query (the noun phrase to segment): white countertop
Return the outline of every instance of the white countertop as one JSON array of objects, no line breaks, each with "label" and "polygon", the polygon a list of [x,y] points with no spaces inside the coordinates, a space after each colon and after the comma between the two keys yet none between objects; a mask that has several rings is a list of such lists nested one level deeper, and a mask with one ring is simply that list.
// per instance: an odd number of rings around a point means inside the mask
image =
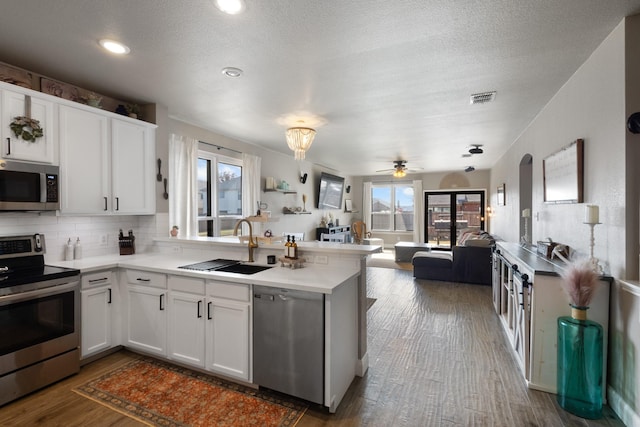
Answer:
[{"label": "white countertop", "polygon": [[121,255],[111,255],[87,258],[78,260],[52,262],[48,264],[79,269],[83,273],[114,268],[137,269],[168,274],[231,282],[280,287],[284,288],[330,294],[338,286],[347,280],[360,275],[360,270],[357,265],[334,267],[309,264],[297,269],[282,267],[277,263],[270,269],[249,275],[219,272],[201,272],[177,268],[180,266],[210,260],[201,258],[195,259],[193,255],[154,253],[149,254]]}]

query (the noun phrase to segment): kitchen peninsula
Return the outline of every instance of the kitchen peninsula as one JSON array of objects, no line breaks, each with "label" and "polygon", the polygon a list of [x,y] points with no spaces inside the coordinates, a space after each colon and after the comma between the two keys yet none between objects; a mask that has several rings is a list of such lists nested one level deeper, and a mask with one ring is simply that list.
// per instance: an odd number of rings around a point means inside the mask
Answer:
[{"label": "kitchen peninsula", "polygon": [[[300,256],[306,260],[303,268],[293,269],[276,264],[269,269],[250,275],[212,271],[197,271],[179,268],[186,265],[220,258],[247,261],[247,244],[233,238],[196,238],[192,239],[158,238],[149,253],[124,256],[114,255],[55,263],[80,269],[82,274],[82,357],[91,361],[107,350],[122,346],[249,384],[260,385],[254,382],[254,364],[253,285],[260,285],[282,290],[301,291],[321,294],[324,308],[324,378],[321,402],[331,413],[335,411],[354,377],[365,375],[368,366],[366,346],[366,256],[381,251],[379,246],[358,245],[323,242],[301,242],[299,246]],[[267,265],[267,255],[282,256],[282,244],[262,244],[254,251],[255,265]]]}]

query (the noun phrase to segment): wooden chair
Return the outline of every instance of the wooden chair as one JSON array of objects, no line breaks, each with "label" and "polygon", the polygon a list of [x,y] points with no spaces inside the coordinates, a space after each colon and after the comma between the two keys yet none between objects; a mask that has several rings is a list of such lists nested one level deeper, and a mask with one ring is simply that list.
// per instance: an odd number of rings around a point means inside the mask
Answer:
[{"label": "wooden chair", "polygon": [[371,237],[371,233],[366,231],[366,224],[362,221],[356,221],[352,223],[351,228],[354,240],[354,243],[361,244],[363,243],[364,239]]}]

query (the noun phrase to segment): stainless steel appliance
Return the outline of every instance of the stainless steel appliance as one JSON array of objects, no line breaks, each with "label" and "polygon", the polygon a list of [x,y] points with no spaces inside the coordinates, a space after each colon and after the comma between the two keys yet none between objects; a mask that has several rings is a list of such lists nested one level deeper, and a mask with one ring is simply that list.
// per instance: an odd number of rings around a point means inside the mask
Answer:
[{"label": "stainless steel appliance", "polygon": [[8,402],[79,371],[80,311],[79,288],[79,270],[44,265],[44,235],[35,234],[27,236],[0,237],[0,367],[0,406]]},{"label": "stainless steel appliance", "polygon": [[258,385],[323,405],[324,383],[324,294],[253,285],[253,328],[254,332],[253,349],[253,381]]},{"label": "stainless steel appliance", "polygon": [[59,166],[26,163],[13,161],[0,160],[0,211],[46,211],[59,209]]}]

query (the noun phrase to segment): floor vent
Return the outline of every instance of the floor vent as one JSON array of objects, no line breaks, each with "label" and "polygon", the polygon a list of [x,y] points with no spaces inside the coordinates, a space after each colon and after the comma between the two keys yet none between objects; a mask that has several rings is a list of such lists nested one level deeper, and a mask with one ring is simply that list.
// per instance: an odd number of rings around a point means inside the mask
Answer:
[{"label": "floor vent", "polygon": [[490,102],[494,100],[496,95],[496,91],[490,91],[492,92],[488,92],[473,94],[470,97],[470,104],[481,104]]}]

